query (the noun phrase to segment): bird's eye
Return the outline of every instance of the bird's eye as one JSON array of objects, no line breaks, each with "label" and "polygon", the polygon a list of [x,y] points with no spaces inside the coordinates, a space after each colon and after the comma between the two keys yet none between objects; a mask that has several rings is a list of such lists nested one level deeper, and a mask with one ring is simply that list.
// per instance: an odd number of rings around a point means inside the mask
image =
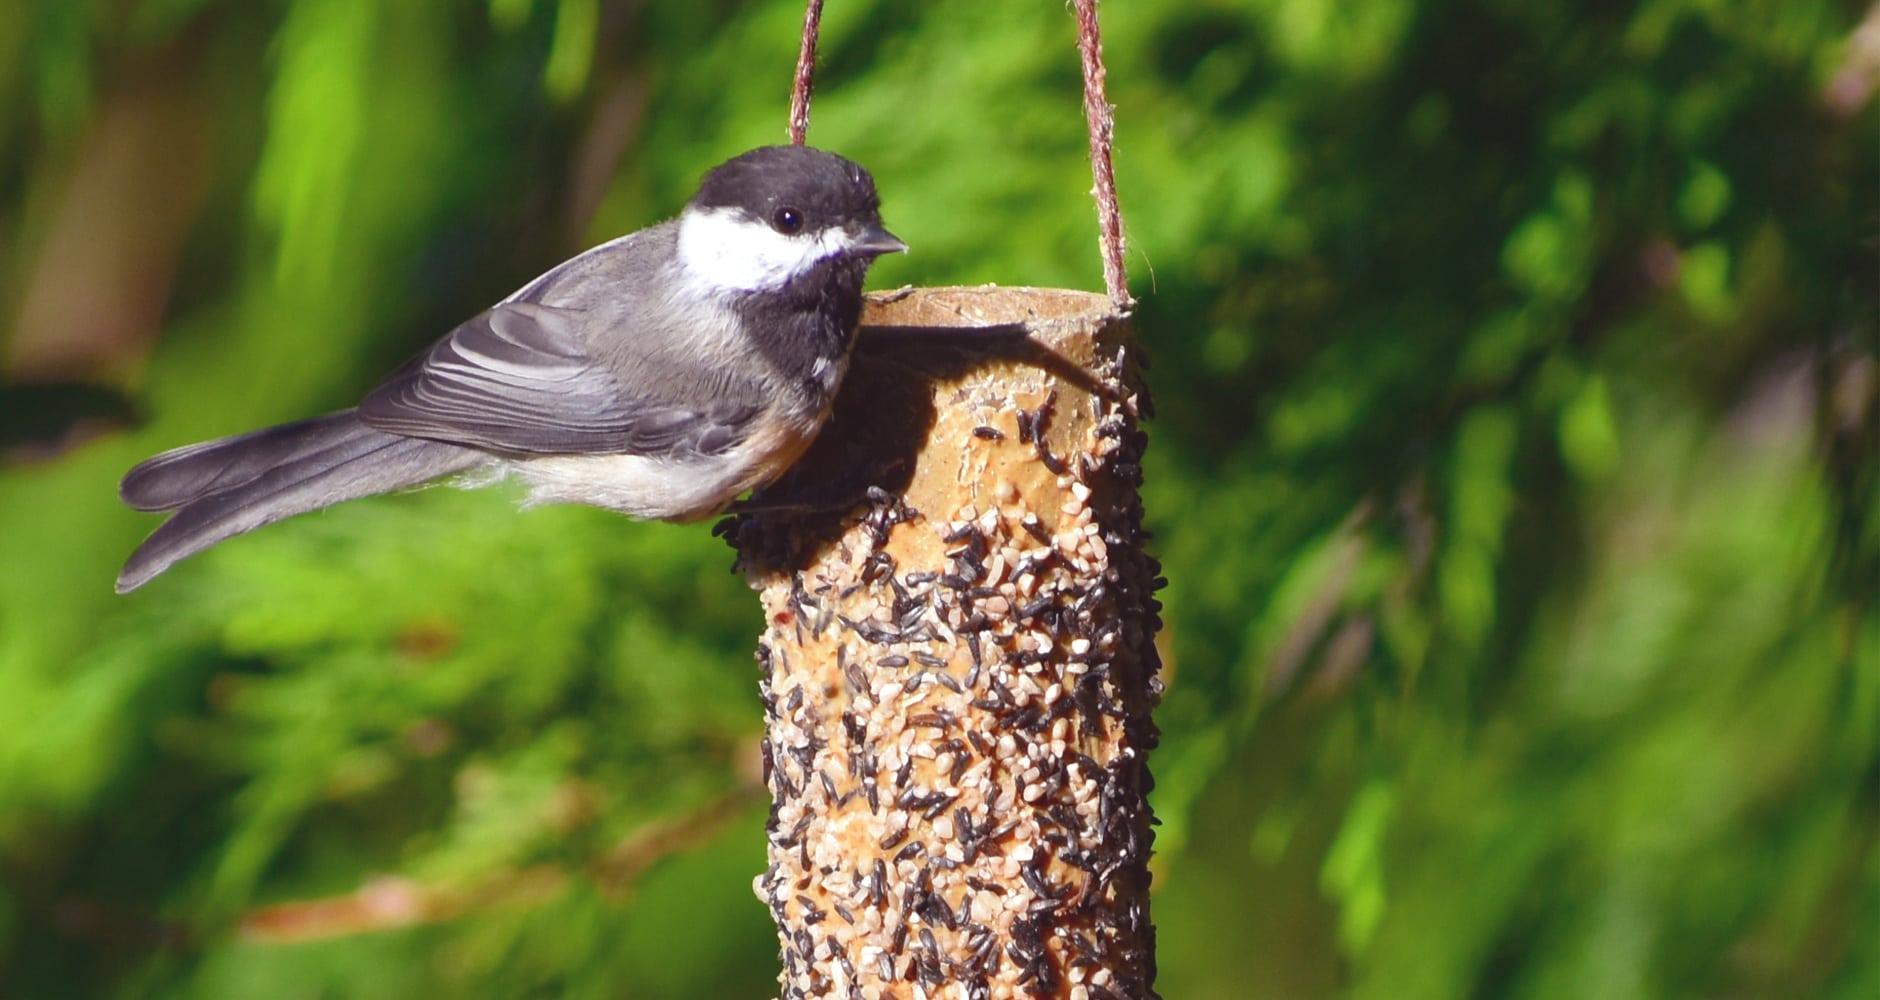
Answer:
[{"label": "bird's eye", "polygon": [[803,228],[803,217],[801,212],[796,208],[785,206],[777,209],[773,215],[772,220],[773,228],[778,232],[785,235],[794,235]]}]

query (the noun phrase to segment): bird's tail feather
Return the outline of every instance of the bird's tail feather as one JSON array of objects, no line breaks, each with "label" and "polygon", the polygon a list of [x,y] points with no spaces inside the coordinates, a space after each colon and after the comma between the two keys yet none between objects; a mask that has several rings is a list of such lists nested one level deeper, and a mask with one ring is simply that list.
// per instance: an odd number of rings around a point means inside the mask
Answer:
[{"label": "bird's tail feather", "polygon": [[116,582],[119,594],[136,589],[184,558],[231,537],[283,519],[351,499],[403,489],[470,468],[488,457],[471,449],[376,431],[360,422],[352,410],[182,448],[152,458],[129,471],[119,489],[125,503],[139,510],[175,510],[174,514],[133,553]]},{"label": "bird's tail feather", "polygon": [[174,449],[140,463],[126,474],[119,488],[121,498],[131,508],[144,511],[175,510],[196,499],[244,485],[275,468],[346,443],[359,436],[362,426],[353,411],[349,410]]}]

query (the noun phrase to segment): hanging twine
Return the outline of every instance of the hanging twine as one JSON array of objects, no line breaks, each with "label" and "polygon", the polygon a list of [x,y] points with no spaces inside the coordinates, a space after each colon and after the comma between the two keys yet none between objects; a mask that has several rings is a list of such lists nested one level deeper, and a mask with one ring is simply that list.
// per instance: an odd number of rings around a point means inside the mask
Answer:
[{"label": "hanging twine", "polygon": [[1093,193],[1097,202],[1100,245],[1103,258],[1106,289],[1113,304],[1120,310],[1128,310],[1133,303],[1128,291],[1124,264],[1125,242],[1121,212],[1116,192],[1112,152],[1114,133],[1113,106],[1108,103],[1105,89],[1107,73],[1102,60],[1100,31],[1097,14],[1098,0],[1075,0],[1083,74],[1084,106],[1089,132],[1090,155],[1094,180]]},{"label": "hanging twine", "polygon": [[819,34],[823,0],[808,0],[802,34],[800,49],[794,77],[788,133],[790,144],[800,146],[806,143],[816,50]]}]

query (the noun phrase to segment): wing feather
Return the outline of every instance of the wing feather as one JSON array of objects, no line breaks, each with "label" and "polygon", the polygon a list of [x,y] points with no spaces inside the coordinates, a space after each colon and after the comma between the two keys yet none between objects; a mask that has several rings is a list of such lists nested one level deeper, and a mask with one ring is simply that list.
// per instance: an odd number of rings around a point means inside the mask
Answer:
[{"label": "wing feather", "polygon": [[529,302],[510,300],[464,324],[369,394],[358,409],[365,424],[383,431],[507,453],[532,454],[715,454],[741,442],[757,407],[722,402],[701,407],[659,397],[657,378],[645,378],[643,385],[630,387],[594,356],[583,339],[577,312]]}]

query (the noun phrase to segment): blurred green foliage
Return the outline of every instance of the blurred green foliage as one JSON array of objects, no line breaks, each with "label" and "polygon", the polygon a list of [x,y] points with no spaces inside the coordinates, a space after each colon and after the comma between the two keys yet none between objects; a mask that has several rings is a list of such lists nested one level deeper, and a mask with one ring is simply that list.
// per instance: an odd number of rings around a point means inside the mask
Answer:
[{"label": "blurred green foliage", "polygon": [[[1880,154],[1872,95],[1877,43],[1855,41],[1856,5],[1820,0],[1112,2],[1103,11],[1133,278],[1158,398],[1147,507],[1169,575],[1156,915],[1165,995],[1194,997],[1871,997],[1880,994],[1880,441],[1875,406]],[[115,567],[152,522],[116,505],[115,477],[156,449],[344,405],[403,356],[577,248],[675,212],[704,167],[781,136],[802,5],[792,2],[41,0],[0,10],[0,419],[0,995],[26,997],[768,996],[776,940],[748,885],[762,865],[762,802],[752,796],[755,604],[708,533],[567,508],[517,514],[503,495],[440,490],[349,504],[232,542],[125,600],[110,594]],[[830,3],[811,140],[869,164],[912,254],[880,265],[876,283],[1098,284],[1071,21],[1059,3]],[[156,289],[148,323],[115,307]],[[174,202],[186,225],[152,223]]]}]

